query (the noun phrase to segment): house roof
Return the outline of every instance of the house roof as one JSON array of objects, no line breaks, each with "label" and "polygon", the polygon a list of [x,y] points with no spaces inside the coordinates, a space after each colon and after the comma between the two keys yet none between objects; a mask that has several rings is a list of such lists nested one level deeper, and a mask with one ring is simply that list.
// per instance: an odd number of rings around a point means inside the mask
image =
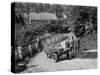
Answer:
[{"label": "house roof", "polygon": [[29,14],[29,18],[32,20],[57,20],[57,16],[56,15],[52,13],[44,12],[38,13],[32,12]]}]

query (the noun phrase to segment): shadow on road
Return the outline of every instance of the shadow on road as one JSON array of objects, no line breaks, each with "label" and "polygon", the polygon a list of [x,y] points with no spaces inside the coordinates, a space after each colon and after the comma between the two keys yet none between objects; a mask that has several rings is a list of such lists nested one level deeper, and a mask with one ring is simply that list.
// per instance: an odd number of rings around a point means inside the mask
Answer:
[{"label": "shadow on road", "polygon": [[97,52],[84,52],[80,53],[80,54],[76,56],[76,58],[85,59],[96,59],[97,57]]},{"label": "shadow on road", "polygon": [[82,59],[96,59],[97,57],[97,52],[81,52],[81,53],[75,56],[70,59],[65,56],[61,57],[58,62],[66,60],[71,60],[79,58]]}]

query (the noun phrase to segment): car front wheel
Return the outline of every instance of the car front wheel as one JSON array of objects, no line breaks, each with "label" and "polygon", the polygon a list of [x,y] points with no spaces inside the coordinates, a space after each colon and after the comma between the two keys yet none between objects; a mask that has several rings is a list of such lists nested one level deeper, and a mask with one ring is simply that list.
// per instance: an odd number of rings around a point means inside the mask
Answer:
[{"label": "car front wheel", "polygon": [[54,61],[55,60],[56,63],[58,61],[58,57],[57,53],[52,53],[51,57]]}]

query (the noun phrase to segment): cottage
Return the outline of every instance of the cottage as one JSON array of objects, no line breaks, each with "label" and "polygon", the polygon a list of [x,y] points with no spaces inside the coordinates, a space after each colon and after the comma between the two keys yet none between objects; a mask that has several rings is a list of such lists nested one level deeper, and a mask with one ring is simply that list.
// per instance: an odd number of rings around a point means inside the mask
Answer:
[{"label": "cottage", "polygon": [[38,23],[42,23],[42,24],[46,23],[47,24],[53,22],[51,21],[56,21],[57,20],[57,16],[55,14],[46,12],[37,13],[33,12],[30,12],[29,16],[29,20],[30,24]]}]

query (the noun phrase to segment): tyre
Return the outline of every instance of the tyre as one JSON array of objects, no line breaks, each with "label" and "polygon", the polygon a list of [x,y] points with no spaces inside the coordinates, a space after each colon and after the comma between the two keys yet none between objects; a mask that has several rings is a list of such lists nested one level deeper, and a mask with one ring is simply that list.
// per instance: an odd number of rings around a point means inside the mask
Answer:
[{"label": "tyre", "polygon": [[57,53],[52,53],[51,57],[56,63],[58,61],[58,57]]}]

